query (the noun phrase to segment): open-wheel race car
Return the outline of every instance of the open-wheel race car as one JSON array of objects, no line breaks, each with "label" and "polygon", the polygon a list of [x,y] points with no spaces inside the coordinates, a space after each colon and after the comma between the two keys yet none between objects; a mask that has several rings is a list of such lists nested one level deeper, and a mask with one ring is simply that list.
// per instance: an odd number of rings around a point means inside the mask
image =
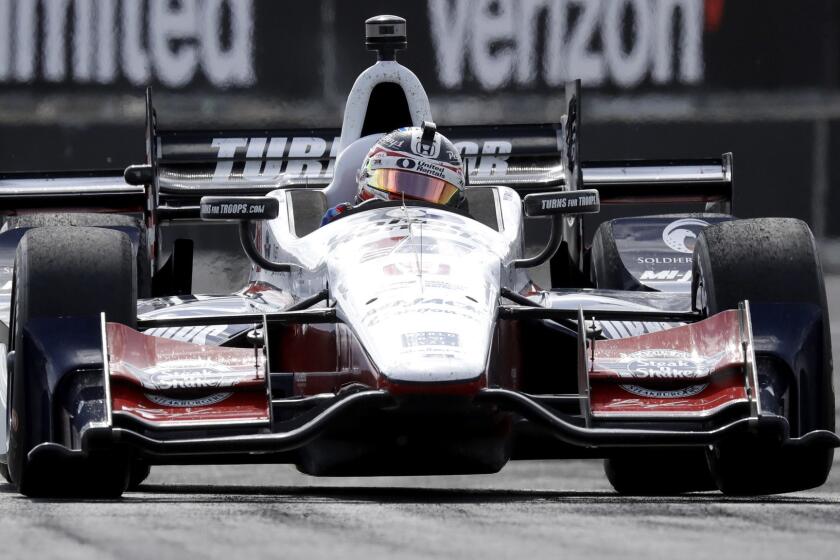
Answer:
[{"label": "open-wheel race car", "polygon": [[[396,61],[394,52],[405,46],[405,21],[385,16],[367,21],[368,43],[380,59],[359,76],[348,96],[341,130],[161,130],[147,91],[147,162],[119,173],[9,174],[0,178],[0,205],[5,217],[0,243],[4,354],[0,369],[0,472],[27,496],[116,496],[142,482],[154,464],[287,463],[312,476],[494,473],[514,459],[604,458],[609,481],[621,493],[668,494],[717,488],[729,494],[769,494],[817,487],[826,480],[836,445],[829,325],[822,274],[812,234],[802,221],[780,218],[738,220],[732,216],[732,156],[690,161],[581,162],[580,83],[566,86],[566,114],[554,124],[439,127],[466,157],[466,204],[458,209],[415,200],[377,200],[356,206],[322,226],[328,208],[353,200],[364,155],[387,132],[433,120],[428,97],[416,76]],[[253,264],[246,287],[228,295],[192,295],[192,246],[189,240],[161,243],[168,223],[238,223],[242,247]],[[583,229],[602,205],[692,203],[700,212],[608,219],[589,235]],[[526,235],[525,220],[548,222],[546,239]],[[531,275],[535,269],[549,272],[550,284]]]}]

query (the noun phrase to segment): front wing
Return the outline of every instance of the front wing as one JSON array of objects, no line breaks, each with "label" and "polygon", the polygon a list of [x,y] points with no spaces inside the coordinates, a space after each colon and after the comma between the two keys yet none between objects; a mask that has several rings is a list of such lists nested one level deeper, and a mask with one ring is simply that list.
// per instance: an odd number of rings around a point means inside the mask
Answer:
[{"label": "front wing", "polygon": [[[57,319],[52,321],[33,321],[24,334],[34,342],[23,347],[32,382],[51,395],[55,406],[40,423],[45,425],[43,442],[30,450],[30,461],[51,455],[71,458],[116,447],[158,463],[190,461],[204,455],[254,462],[303,447],[326,431],[364,414],[400,410],[405,397],[386,383],[375,384],[348,383],[339,391],[305,395],[290,392],[300,374],[273,371],[262,351],[197,345],[150,336],[122,325],[107,322],[103,314],[97,323],[100,362],[76,348],[73,355],[89,357],[83,364],[57,356],[30,356],[46,347],[37,340],[56,340],[56,329],[91,330],[92,320]],[[599,312],[578,310],[576,320],[557,316],[578,326],[577,393],[569,394],[529,394],[500,387],[474,386],[459,395],[474,409],[501,411],[539,427],[567,445],[591,450],[630,446],[704,446],[738,434],[754,433],[769,436],[786,446],[840,446],[840,438],[830,430],[792,428],[788,413],[775,402],[766,403],[757,371],[749,304],[666,331],[615,340],[597,340],[597,325],[588,319]],[[334,310],[322,308],[239,318],[269,332],[272,325],[337,322]],[[514,306],[500,309],[500,320],[528,320],[529,309]],[[540,320],[550,319],[545,308],[534,311]],[[76,335],[77,342],[97,338]],[[214,320],[210,318],[189,318],[191,322]]]}]

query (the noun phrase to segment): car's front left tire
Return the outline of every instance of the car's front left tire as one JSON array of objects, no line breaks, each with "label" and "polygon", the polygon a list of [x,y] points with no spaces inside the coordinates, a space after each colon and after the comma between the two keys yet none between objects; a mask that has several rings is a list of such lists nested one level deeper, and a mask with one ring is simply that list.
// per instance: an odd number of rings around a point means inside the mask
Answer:
[{"label": "car's front left tire", "polygon": [[[99,228],[77,227],[44,227],[31,230],[24,235],[17,249],[14,275],[10,343],[17,352],[24,343],[24,330],[31,319],[97,315],[104,311],[108,320],[132,326],[136,325],[136,261],[129,238],[122,232]],[[11,478],[20,493],[34,497],[118,497],[126,488],[129,481],[129,459],[119,452],[99,452],[80,461],[44,460],[32,462],[28,452],[43,442],[43,430],[36,429],[38,418],[46,417],[40,408],[53,405],[46,396],[26,394],[28,384],[22,382],[29,373],[23,360],[17,355],[11,373],[9,406],[11,411],[8,462]]]}]

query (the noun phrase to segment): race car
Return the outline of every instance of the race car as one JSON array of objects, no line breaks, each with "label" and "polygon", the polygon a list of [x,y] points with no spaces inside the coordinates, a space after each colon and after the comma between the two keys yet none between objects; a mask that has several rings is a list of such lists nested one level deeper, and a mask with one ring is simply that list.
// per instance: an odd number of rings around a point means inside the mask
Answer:
[{"label": "race car", "polygon": [[[718,489],[727,494],[770,494],[814,488],[826,481],[837,445],[829,326],[823,278],[814,241],[806,223],[787,218],[736,219],[732,214],[733,156],[689,161],[586,162],[581,157],[580,82],[566,86],[566,115],[550,124],[440,127],[466,157],[468,207],[454,208],[413,200],[375,201],[358,206],[321,227],[326,209],[354,198],[358,168],[372,145],[388,131],[433,121],[429,100],[418,78],[395,59],[406,43],[404,19],[383,15],[366,21],[367,44],[379,57],[353,84],[339,130],[161,130],[147,90],[147,162],[119,172],[11,175],[0,177],[0,208],[6,216],[0,238],[4,354],[0,367],[0,471],[24,496],[117,496],[141,483],[155,464],[287,463],[310,475],[346,476],[493,473],[520,459],[604,458],[607,478],[620,494],[665,494]],[[252,263],[248,283],[230,295],[192,295],[192,242],[162,243],[169,224],[237,223],[242,248]],[[698,212],[615,218],[587,232],[602,205],[695,203]]]}]

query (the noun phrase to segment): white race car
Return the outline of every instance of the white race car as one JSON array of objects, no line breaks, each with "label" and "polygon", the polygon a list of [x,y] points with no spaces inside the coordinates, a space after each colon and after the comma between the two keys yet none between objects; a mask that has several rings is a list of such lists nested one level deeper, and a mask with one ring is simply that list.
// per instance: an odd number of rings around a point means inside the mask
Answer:
[{"label": "white race car", "polygon": [[[822,275],[811,233],[803,222],[789,219],[737,220],[731,216],[732,157],[681,162],[580,162],[580,84],[566,87],[567,112],[559,124],[452,127],[439,129],[460,147],[468,163],[467,211],[413,201],[366,202],[320,228],[325,209],[355,197],[355,176],[367,151],[384,132],[433,120],[429,101],[417,77],[394,59],[405,43],[405,21],[385,15],[367,21],[368,45],[380,55],[350,90],[341,130],[204,131],[159,129],[148,92],[148,164],[129,167],[124,177],[105,173],[11,176],[0,179],[0,203],[8,216],[0,237],[8,360],[0,360],[0,471],[25,495],[117,495],[143,481],[151,465],[229,462],[290,463],[312,475],[493,473],[513,459],[605,457],[608,478],[620,493],[671,493],[714,488],[733,494],[777,493],[814,487],[826,481],[835,445],[830,339]],[[201,220],[239,222],[242,246],[254,264],[246,287],[230,295],[191,295],[191,243],[179,239],[164,260],[161,225]],[[621,203],[702,203],[697,214],[619,218],[603,222],[591,237],[585,234],[583,215]],[[530,256],[530,224],[548,222],[549,238]],[[539,285],[528,273],[541,264],[550,267],[551,285]]]}]

